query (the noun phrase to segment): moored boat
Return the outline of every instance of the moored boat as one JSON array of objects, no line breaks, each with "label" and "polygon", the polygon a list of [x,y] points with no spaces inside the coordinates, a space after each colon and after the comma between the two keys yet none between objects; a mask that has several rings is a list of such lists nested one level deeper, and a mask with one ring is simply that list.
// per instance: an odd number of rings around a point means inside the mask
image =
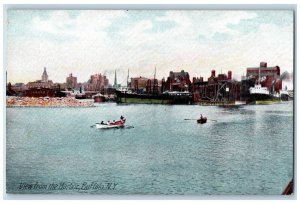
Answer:
[{"label": "moored boat", "polygon": [[75,95],[75,98],[78,99],[86,99],[87,98],[85,94],[81,93],[79,93]]},{"label": "moored boat", "polygon": [[252,104],[270,104],[278,102],[280,102],[280,97],[270,93],[270,92],[267,87],[262,87],[260,83],[249,89],[250,93],[250,99],[249,103]]},{"label": "moored boat", "polygon": [[192,94],[189,92],[166,92],[158,94],[141,94],[124,91],[116,90],[116,102],[119,103],[127,103],[148,104],[191,104],[193,103]]},{"label": "moored boat", "polygon": [[98,103],[105,102],[105,96],[99,93],[93,96],[93,98],[95,103]]},{"label": "moored boat", "polygon": [[280,90],[280,99],[283,101],[289,101],[290,99],[289,94],[287,90]]}]

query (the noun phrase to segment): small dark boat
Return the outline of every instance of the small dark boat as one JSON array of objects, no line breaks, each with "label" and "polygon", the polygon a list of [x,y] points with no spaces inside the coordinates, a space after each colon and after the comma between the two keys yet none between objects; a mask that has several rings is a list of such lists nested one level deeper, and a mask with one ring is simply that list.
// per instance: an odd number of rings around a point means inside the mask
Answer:
[{"label": "small dark boat", "polygon": [[206,117],[202,117],[196,121],[198,122],[196,123],[203,124],[207,122],[207,118]]},{"label": "small dark boat", "polygon": [[81,94],[76,94],[75,97],[77,99],[86,99],[87,98],[85,94],[83,94],[79,93]]},{"label": "small dark boat", "polygon": [[294,184],[294,180],[292,177],[292,179],[287,186],[283,192],[282,195],[289,195],[293,194]]}]

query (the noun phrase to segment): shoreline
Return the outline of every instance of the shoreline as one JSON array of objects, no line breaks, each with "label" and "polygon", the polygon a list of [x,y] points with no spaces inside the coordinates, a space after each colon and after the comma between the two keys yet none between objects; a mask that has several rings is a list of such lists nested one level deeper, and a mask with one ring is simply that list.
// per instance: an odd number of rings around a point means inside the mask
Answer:
[{"label": "shoreline", "polygon": [[72,97],[59,98],[57,97],[41,97],[37,98],[29,97],[14,97],[8,96],[10,97],[6,97],[6,107],[9,108],[15,108],[31,107],[36,108],[34,107],[41,108],[80,108],[84,107],[85,108],[92,107],[96,107],[93,100],[84,100],[76,99]]},{"label": "shoreline", "polygon": [[11,106],[6,106],[6,108],[94,108],[97,106],[22,106],[15,105]]},{"label": "shoreline", "polygon": [[[90,99],[77,99],[73,97],[66,97],[62,98],[54,97],[48,98],[50,97],[41,97],[37,98],[29,97],[25,97],[7,96],[6,99],[6,108],[87,108],[98,107],[97,102],[95,105],[94,100]],[[224,106],[229,108],[252,105],[270,105],[275,103],[273,102],[274,103],[259,102],[255,104],[248,103],[242,104],[235,104],[231,102],[211,102],[204,101],[192,104],[189,105],[200,106],[209,106],[224,107]],[[120,103],[120,105],[140,104],[144,104],[142,103]],[[166,105],[176,105],[174,104],[163,104]],[[276,101],[276,103],[279,103],[283,101],[281,101]],[[106,104],[106,102],[102,103],[100,104]],[[153,103],[153,105],[158,105],[154,103]],[[175,104],[178,105],[183,105],[181,104]]]}]

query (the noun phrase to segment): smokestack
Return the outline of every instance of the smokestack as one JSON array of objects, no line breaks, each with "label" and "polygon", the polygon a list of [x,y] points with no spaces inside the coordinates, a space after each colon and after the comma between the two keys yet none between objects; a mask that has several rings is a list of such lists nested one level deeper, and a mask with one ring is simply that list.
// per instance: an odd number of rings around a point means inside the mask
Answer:
[{"label": "smokestack", "polygon": [[228,80],[232,80],[232,71],[228,71]]},{"label": "smokestack", "polygon": [[197,82],[196,81],[196,77],[193,77],[193,83]]},{"label": "smokestack", "polygon": [[215,77],[215,70],[212,70],[211,72],[211,76]]},{"label": "smokestack", "polygon": [[260,67],[267,67],[267,62],[260,62]]}]

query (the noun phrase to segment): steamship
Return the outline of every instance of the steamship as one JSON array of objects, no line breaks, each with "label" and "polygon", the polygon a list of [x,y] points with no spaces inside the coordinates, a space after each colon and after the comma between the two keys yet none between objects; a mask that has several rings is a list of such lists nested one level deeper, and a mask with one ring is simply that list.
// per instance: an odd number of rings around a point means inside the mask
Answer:
[{"label": "steamship", "polygon": [[253,87],[252,87],[249,89],[250,93],[250,104],[270,104],[282,101],[284,101],[288,100],[284,91],[280,91],[280,93],[278,94],[271,94],[267,88],[266,87],[262,87],[261,84],[257,84]]},{"label": "steamship", "polygon": [[[151,88],[153,90],[152,93],[140,93],[134,92],[128,88],[128,84],[126,88],[116,90],[115,95],[116,93],[116,102],[119,103],[125,103],[146,104],[192,104],[193,102],[193,98],[191,93],[187,91],[167,91],[160,93],[158,90],[158,82],[156,79],[156,66],[155,68],[154,76],[153,83],[153,84]],[[129,71],[128,69],[127,84],[128,82],[129,76]],[[115,85],[116,83],[116,72],[115,74]]]},{"label": "steamship", "polygon": [[[255,85],[254,86],[249,88],[250,96],[249,100],[250,104],[270,104],[274,103],[279,102],[282,100],[288,100],[288,97],[286,97],[286,92],[281,90],[279,92],[275,92],[275,87],[276,79],[273,78],[272,85],[272,91],[271,91],[266,87],[262,87],[261,82],[263,82],[266,80],[266,76],[263,76],[261,79],[261,68],[263,67],[267,67],[266,63],[263,63],[263,61],[258,69],[258,78]],[[279,67],[276,67],[277,70],[276,71],[278,72]]]},{"label": "steamship", "polygon": [[165,92],[157,94],[142,94],[134,93],[129,90],[116,90],[116,102],[119,103],[126,103],[147,104],[192,104],[193,101],[191,93],[186,91],[182,92],[173,91],[171,92]]}]

